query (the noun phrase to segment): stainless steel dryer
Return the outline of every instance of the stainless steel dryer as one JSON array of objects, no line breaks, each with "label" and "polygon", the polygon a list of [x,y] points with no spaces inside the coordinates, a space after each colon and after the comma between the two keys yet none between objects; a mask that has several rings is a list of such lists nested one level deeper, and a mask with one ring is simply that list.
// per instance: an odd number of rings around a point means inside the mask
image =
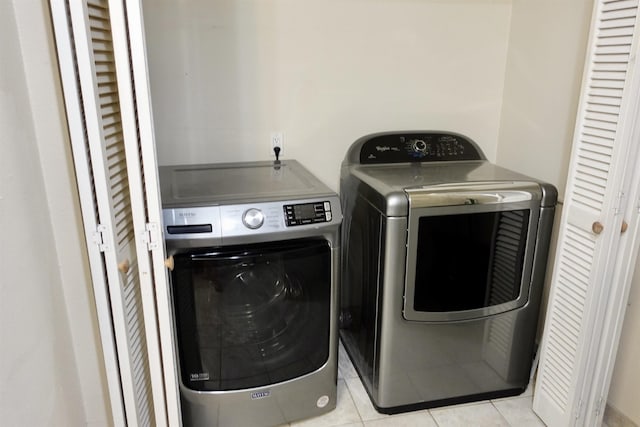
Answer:
[{"label": "stainless steel dryer", "polygon": [[183,421],[188,426],[272,426],[319,415],[335,409],[337,376],[337,330],[339,259],[339,228],[342,217],[338,196],[294,160],[281,161],[160,167],[160,175],[166,245],[175,265],[170,276],[177,345]]},{"label": "stainless steel dryer", "polygon": [[341,323],[341,338],[375,407],[381,412],[390,413],[519,394],[526,389],[533,360],[539,308],[557,193],[553,186],[489,163],[476,144],[464,136],[446,132],[387,132],[363,137],[352,145],[342,166],[340,191],[344,215],[342,239],[343,261]]}]

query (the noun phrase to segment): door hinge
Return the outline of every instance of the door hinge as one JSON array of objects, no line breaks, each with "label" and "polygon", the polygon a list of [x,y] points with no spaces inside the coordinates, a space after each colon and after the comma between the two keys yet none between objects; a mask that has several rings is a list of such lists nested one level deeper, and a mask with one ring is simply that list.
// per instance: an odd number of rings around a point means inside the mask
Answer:
[{"label": "door hinge", "polygon": [[145,231],[143,235],[143,241],[147,246],[148,252],[158,248],[158,245],[162,238],[159,225],[156,223],[145,223]]},{"label": "door hinge", "polygon": [[614,213],[616,216],[622,212],[622,208],[624,197],[625,196],[623,191],[619,191],[617,195],[616,206],[615,204]]},{"label": "door hinge", "polygon": [[582,404],[583,402],[581,398],[578,402],[578,404],[575,413],[575,418],[576,420],[580,418],[582,408]]},{"label": "door hinge", "polygon": [[603,397],[601,396],[598,400],[595,410],[595,416],[598,418],[602,409],[603,401]]},{"label": "door hinge", "polygon": [[106,252],[109,248],[107,236],[107,227],[102,224],[98,224],[96,230],[93,234],[93,241],[97,246],[100,252]]}]

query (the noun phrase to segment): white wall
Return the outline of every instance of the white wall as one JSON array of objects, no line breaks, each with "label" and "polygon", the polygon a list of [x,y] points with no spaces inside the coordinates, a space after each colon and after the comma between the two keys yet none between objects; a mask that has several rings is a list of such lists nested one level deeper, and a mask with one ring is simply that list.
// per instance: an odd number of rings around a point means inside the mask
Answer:
[{"label": "white wall", "polygon": [[0,2],[0,139],[0,222],[3,235],[0,258],[2,272],[0,301],[0,425],[106,426],[111,424],[105,390],[105,380],[84,246],[71,158],[59,85],[48,12],[48,3],[43,0],[17,0]]},{"label": "white wall", "polygon": [[511,7],[511,0],[206,0],[179,2],[172,0],[144,0],[145,20],[159,164],[265,160],[270,158],[269,139],[270,131],[284,131],[283,158],[296,158],[337,191],[340,164],[349,145],[359,137],[378,130],[433,129],[458,131],[476,140],[491,160],[496,156]]}]

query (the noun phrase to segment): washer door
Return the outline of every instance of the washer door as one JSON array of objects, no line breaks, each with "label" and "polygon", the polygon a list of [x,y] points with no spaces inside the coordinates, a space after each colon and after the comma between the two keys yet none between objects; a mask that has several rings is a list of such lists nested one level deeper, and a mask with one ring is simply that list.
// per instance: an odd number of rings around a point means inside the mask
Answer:
[{"label": "washer door", "polygon": [[[410,204],[405,292],[403,315],[407,320],[426,321],[450,321],[474,319],[505,312],[524,306],[529,298],[529,291],[539,212],[539,203],[534,194],[522,191],[484,191],[434,192],[419,195],[418,200],[410,194]],[[424,206],[428,203],[436,203],[434,207]]]},{"label": "washer door", "polygon": [[278,383],[315,371],[327,361],[329,353],[330,304],[331,284],[330,246],[326,240],[308,239],[238,247],[219,248],[214,251],[183,254],[175,257],[175,268],[172,274],[172,283],[182,382],[190,389],[202,391],[238,390]]}]

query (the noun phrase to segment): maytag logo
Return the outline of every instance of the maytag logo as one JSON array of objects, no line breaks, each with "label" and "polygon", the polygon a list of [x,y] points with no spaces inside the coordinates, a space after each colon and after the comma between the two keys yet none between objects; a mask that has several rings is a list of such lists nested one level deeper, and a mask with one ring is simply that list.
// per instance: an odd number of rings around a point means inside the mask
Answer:
[{"label": "maytag logo", "polygon": [[270,396],[271,392],[270,390],[262,390],[264,391],[260,391],[251,393],[251,399],[253,400],[266,398]]},{"label": "maytag logo", "polygon": [[193,381],[205,381],[209,380],[209,374],[205,372],[206,373],[191,373],[190,376],[190,380]]},{"label": "maytag logo", "polygon": [[180,217],[184,217],[188,218],[191,217],[195,217],[196,215],[196,213],[194,212],[178,212],[178,216]]}]

